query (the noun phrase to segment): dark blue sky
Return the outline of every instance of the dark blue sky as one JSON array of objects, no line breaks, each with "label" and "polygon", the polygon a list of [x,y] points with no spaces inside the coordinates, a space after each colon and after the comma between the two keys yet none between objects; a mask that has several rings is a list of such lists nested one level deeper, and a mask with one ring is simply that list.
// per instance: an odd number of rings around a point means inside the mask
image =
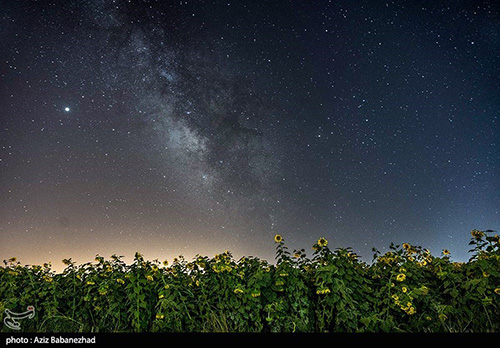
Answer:
[{"label": "dark blue sky", "polygon": [[383,250],[391,243],[409,242],[428,248],[436,255],[447,247],[455,260],[466,261],[470,229],[498,229],[500,200],[499,189],[500,23],[499,8],[491,1],[174,1],[4,1],[0,18],[0,257],[16,256],[27,264],[72,257],[81,262],[115,253],[131,257],[136,250],[151,258],[193,257],[196,253],[210,255],[229,249],[238,256],[251,255],[273,259],[273,234],[282,233],[290,248],[309,248],[320,237],[328,238],[331,247],[351,247],[368,261],[373,247]]}]

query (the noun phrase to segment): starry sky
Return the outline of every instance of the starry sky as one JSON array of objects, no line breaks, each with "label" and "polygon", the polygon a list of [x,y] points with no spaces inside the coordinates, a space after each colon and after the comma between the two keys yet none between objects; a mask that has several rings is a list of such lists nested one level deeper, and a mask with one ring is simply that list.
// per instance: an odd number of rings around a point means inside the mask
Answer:
[{"label": "starry sky", "polygon": [[232,1],[134,1],[25,1],[3,0],[0,15],[0,260],[15,256],[25,265],[50,261],[59,268],[61,259],[71,257],[78,262],[92,261],[95,255],[125,255],[128,262],[138,250],[148,259],[170,259],[181,254],[188,258],[231,250],[236,257],[251,256],[274,260],[274,234],[282,234],[290,250],[304,248],[309,252],[319,236],[327,238],[331,247],[350,247],[369,262],[373,246],[384,252],[391,242],[418,244],[439,255],[443,248],[449,249],[453,260],[466,261],[470,229],[498,229],[500,224],[500,116],[500,11],[494,1]]}]

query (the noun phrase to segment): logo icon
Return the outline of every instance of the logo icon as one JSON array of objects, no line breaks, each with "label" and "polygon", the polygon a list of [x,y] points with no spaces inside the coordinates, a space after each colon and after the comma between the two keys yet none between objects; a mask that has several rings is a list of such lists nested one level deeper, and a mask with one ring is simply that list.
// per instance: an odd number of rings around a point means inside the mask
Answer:
[{"label": "logo icon", "polygon": [[4,324],[8,327],[14,330],[20,330],[20,324],[19,320],[22,320],[28,318],[28,319],[32,319],[35,315],[35,310],[34,306],[28,306],[26,311],[21,313],[17,313],[7,309],[3,312],[5,313]]}]

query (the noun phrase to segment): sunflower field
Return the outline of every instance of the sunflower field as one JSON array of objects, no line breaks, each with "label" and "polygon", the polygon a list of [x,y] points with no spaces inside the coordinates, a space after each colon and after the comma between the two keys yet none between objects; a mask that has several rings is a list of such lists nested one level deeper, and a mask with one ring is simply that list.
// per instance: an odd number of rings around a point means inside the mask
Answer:
[{"label": "sunflower field", "polygon": [[[426,249],[408,244],[390,245],[390,251],[383,254],[375,249],[372,263],[363,262],[350,248],[331,249],[326,239],[320,238],[313,247],[314,251],[310,259],[302,249],[289,252],[281,235],[275,235],[276,259],[272,264],[254,257],[244,257],[236,261],[228,251],[214,257],[198,256],[189,262],[180,256],[171,263],[145,260],[138,252],[130,265],[114,254],[109,260],[97,255],[95,262],[77,265],[70,259],[63,260],[66,266],[62,273],[53,272],[50,263],[38,266],[23,266],[14,258],[5,261],[0,270],[0,318],[2,322],[7,311],[22,312],[29,306],[36,308],[36,316],[22,321],[22,332],[305,332],[500,332],[500,240],[493,230],[471,232],[471,259],[465,263],[452,262],[448,250],[435,257]],[[1,325],[0,332],[14,332],[5,325]]]}]

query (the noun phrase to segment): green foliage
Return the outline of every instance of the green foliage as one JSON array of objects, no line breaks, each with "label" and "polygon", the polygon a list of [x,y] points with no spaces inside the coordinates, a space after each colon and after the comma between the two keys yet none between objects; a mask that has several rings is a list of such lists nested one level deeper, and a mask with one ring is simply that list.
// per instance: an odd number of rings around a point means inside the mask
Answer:
[{"label": "green foliage", "polygon": [[[236,261],[228,251],[211,258],[197,255],[191,263],[180,256],[170,265],[155,260],[147,261],[137,252],[131,265],[124,264],[121,256],[112,255],[109,261],[98,255],[93,263],[77,265],[70,259],[63,260],[66,267],[62,273],[55,274],[50,263],[39,266],[23,266],[14,258],[5,261],[0,270],[0,321],[5,314],[5,309],[22,312],[31,304],[37,309],[35,318],[22,320],[22,330],[38,332],[496,332],[500,331],[500,240],[493,230],[471,232],[472,258],[466,263],[452,262],[447,251],[437,257],[423,248],[407,244],[390,246],[390,251],[382,254],[376,250],[371,265],[364,262],[349,248],[330,249],[324,237],[314,244],[312,257],[308,258],[304,250],[289,252],[281,236],[276,235],[276,264],[252,257],[244,257]],[[6,325],[0,331],[12,331]]]}]

